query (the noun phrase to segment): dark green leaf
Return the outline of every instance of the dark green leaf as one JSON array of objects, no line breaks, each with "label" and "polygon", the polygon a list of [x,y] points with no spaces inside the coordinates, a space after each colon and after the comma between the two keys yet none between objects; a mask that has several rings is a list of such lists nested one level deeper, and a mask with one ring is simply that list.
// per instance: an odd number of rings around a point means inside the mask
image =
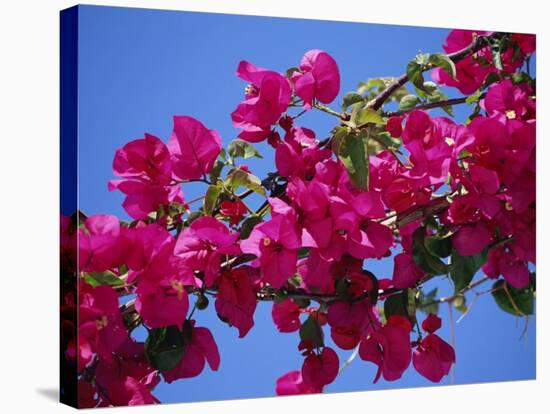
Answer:
[{"label": "dark green leaf", "polygon": [[452,244],[450,236],[443,237],[435,235],[437,236],[429,236],[425,237],[424,242],[426,248],[429,253],[435,256],[442,258],[448,257],[452,251]]},{"label": "dark green leaf", "polygon": [[212,182],[216,182],[220,176],[223,169],[226,164],[220,160],[216,160],[216,161],[209,175]]},{"label": "dark green leaf", "polygon": [[251,144],[245,141],[237,139],[229,143],[228,149],[229,155],[234,158],[240,157],[246,159],[254,157],[263,158],[260,152]]},{"label": "dark green leaf", "polygon": [[313,347],[320,347],[324,346],[324,335],[322,329],[317,320],[313,315],[310,315],[306,321],[301,326],[299,334],[302,341],[306,341],[311,343]]},{"label": "dark green leaf", "polygon": [[353,184],[357,187],[366,190],[368,189],[369,161],[367,150],[367,133],[363,128],[358,135],[349,134],[344,137],[338,149],[338,156],[344,165]]},{"label": "dark green leaf", "polygon": [[387,321],[391,316],[398,315],[408,317],[412,324],[414,324],[416,316],[416,302],[415,295],[416,293],[414,289],[406,289],[387,298],[384,303],[384,314]]},{"label": "dark green leaf", "polygon": [[244,240],[244,239],[248,238],[251,232],[256,225],[262,222],[262,217],[258,216],[250,216],[243,221],[240,230],[239,238]]},{"label": "dark green leaf", "polygon": [[176,367],[183,356],[186,343],[184,335],[177,326],[169,326],[150,330],[145,345],[145,354],[152,366],[162,372],[170,370]]},{"label": "dark green leaf", "polygon": [[506,312],[518,316],[524,316],[533,314],[534,310],[534,292],[533,288],[530,284],[526,288],[517,289],[513,287],[504,280],[497,280],[493,286],[492,293],[493,297],[500,308]]},{"label": "dark green leaf", "polygon": [[427,249],[424,242],[425,238],[425,227],[419,227],[413,234],[413,244],[412,251],[413,257],[417,265],[425,272],[434,275],[442,275],[448,273],[448,266],[444,263],[436,256],[430,253]]},{"label": "dark green leaf", "polygon": [[450,274],[455,286],[455,294],[468,286],[472,280],[475,274],[487,260],[488,249],[485,249],[481,252],[472,256],[461,256],[453,249],[451,256],[451,265]]}]

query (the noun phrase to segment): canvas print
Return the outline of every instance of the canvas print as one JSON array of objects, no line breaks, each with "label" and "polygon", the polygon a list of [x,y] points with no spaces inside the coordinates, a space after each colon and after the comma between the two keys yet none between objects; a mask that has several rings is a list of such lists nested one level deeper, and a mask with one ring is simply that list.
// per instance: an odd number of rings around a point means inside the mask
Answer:
[{"label": "canvas print", "polygon": [[77,5],[61,12],[61,401],[84,408],[342,392],[535,379],[536,89],[536,35],[490,31],[450,29]]}]

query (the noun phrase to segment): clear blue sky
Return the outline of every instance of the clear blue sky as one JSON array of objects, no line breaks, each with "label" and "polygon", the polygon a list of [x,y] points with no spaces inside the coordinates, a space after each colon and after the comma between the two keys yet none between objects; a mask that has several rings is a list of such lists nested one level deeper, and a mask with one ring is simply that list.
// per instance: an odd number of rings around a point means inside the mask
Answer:
[{"label": "clear blue sky", "polygon": [[[79,53],[79,187],[80,207],[86,214],[109,213],[128,218],[121,207],[122,195],[107,192],[107,181],[112,178],[111,162],[116,148],[149,132],[166,141],[171,131],[173,115],[192,115],[220,133],[226,146],[237,134],[230,121],[230,113],[243,98],[245,83],[234,75],[238,62],[245,59],[264,67],[280,71],[297,64],[305,51],[316,48],[329,52],[339,64],[342,80],[341,95],[333,106],[337,105],[343,93],[355,89],[358,81],[372,77],[398,75],[404,71],[407,61],[419,51],[439,51],[448,30],[426,28],[225,15],[84,6],[80,10]],[[162,402],[196,401],[218,399],[259,397],[274,395],[275,379],[284,372],[300,368],[302,359],[296,348],[299,340],[297,334],[278,334],[271,320],[269,304],[260,304],[255,315],[256,325],[244,339],[238,339],[236,330],[218,320],[212,306],[208,310],[196,313],[197,324],[211,328],[220,349],[222,362],[218,373],[207,369],[198,377],[158,386],[155,393]],[[530,319],[525,340],[519,340],[525,321],[499,311],[489,295],[479,299],[469,315],[455,326],[457,360],[454,383],[462,383],[530,379],[535,377],[535,317]],[[389,383],[382,380],[374,386],[375,365],[357,359],[325,390],[334,392],[432,385],[411,367],[400,381]],[[301,118],[301,125],[314,129],[320,138],[325,138],[335,121],[328,114],[311,113]],[[271,151],[264,145],[258,145],[266,159],[247,163],[259,177],[274,168]],[[391,277],[392,261],[367,261],[367,266],[380,277]],[[440,336],[450,342],[448,308],[442,307],[440,314],[445,322]],[[187,200],[197,196],[203,188],[183,187]],[[441,294],[450,293],[450,284],[445,280],[439,280]],[[339,352],[342,362],[351,352]],[[466,113],[465,108],[457,111],[459,119]],[[450,384],[450,377],[445,377],[441,384]]]}]

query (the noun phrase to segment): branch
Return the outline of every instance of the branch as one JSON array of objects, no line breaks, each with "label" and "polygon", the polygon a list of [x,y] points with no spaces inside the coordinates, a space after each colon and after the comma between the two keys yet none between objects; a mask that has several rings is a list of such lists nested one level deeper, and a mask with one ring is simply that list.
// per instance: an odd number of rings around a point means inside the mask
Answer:
[{"label": "branch", "polygon": [[[446,55],[455,63],[473,54],[487,46],[487,39],[498,39],[504,36],[504,33],[499,32],[486,36],[479,36],[467,47],[459,51]],[[380,109],[389,97],[400,87],[409,81],[408,75],[403,74],[389,85],[372,100],[367,105],[367,107],[376,110]],[[435,68],[431,65],[426,65],[422,71],[423,72]]]},{"label": "branch", "polygon": [[484,276],[476,281],[471,283],[467,286],[455,294],[450,296],[444,297],[419,305],[418,308],[420,309],[434,305],[454,301],[456,298],[464,296],[465,293],[484,283],[491,279],[487,276]]},{"label": "branch", "polygon": [[[466,103],[467,97],[463,97],[459,98],[456,98],[435,102],[428,103],[416,106],[408,109],[391,112],[384,114],[389,117],[394,116],[402,115],[411,112],[415,110],[424,110],[456,105]],[[486,94],[482,94],[479,99],[482,99]]]}]

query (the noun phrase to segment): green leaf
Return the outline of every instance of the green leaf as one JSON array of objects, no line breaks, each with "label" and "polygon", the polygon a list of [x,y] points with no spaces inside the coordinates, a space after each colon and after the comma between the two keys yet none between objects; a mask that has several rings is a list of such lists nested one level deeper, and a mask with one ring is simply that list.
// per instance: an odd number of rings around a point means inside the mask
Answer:
[{"label": "green leaf", "polygon": [[430,253],[426,247],[424,241],[426,237],[425,232],[426,231],[424,227],[419,227],[413,234],[413,242],[412,253],[416,264],[426,273],[434,275],[442,275],[448,273],[449,267],[436,256]]},{"label": "green leaf", "polygon": [[186,343],[186,339],[182,331],[176,326],[169,326],[150,330],[145,345],[145,355],[152,366],[162,372],[168,371],[176,367],[183,356]]},{"label": "green leaf", "polygon": [[243,170],[237,168],[230,171],[226,177],[225,184],[231,186],[235,190],[241,187],[244,187],[265,196],[265,190],[262,186],[259,178]]},{"label": "green leaf", "polygon": [[255,226],[263,221],[261,216],[250,216],[243,221],[241,225],[239,234],[239,238],[244,240],[244,239],[248,238],[251,232]]},{"label": "green leaf", "polygon": [[437,315],[439,310],[439,303],[435,302],[438,293],[438,289],[437,287],[424,294],[421,290],[420,293],[419,303],[420,302],[419,308],[427,314],[431,313]]},{"label": "green leaf", "polygon": [[261,154],[254,146],[247,142],[242,140],[237,139],[229,143],[228,150],[230,156],[234,158],[240,157],[246,159],[254,157],[263,158]]},{"label": "green leaf", "polygon": [[338,156],[344,165],[348,173],[350,179],[355,186],[368,191],[369,165],[369,160],[367,150],[367,132],[363,128],[358,135],[354,135],[350,134],[345,136],[342,140],[338,150]]},{"label": "green leaf", "polygon": [[452,252],[452,244],[450,236],[443,237],[435,235],[437,236],[427,236],[424,240],[424,244],[428,252],[433,255],[442,258],[448,257]]},{"label": "green leaf", "polygon": [[121,279],[114,273],[110,271],[103,272],[87,272],[83,273],[84,278],[88,284],[90,284],[93,288],[101,285],[116,286],[120,286],[124,285],[124,281]]},{"label": "green leaf", "polygon": [[350,92],[345,95],[344,96],[342,102],[342,108],[345,112],[350,106],[360,103],[364,102],[364,97],[361,95],[357,93],[353,92]]},{"label": "green leaf", "polygon": [[477,102],[481,99],[482,93],[480,89],[479,89],[476,91],[471,95],[467,97],[465,102],[470,105]]},{"label": "green leaf", "polygon": [[300,69],[297,67],[291,67],[286,71],[286,75],[288,79],[291,79],[294,72],[300,72]]},{"label": "green leaf", "polygon": [[423,65],[418,63],[416,60],[412,60],[407,64],[406,72],[407,76],[413,85],[417,88],[425,92],[427,92],[424,86]]},{"label": "green leaf", "polygon": [[216,161],[209,175],[212,182],[216,182],[220,176],[223,169],[226,164],[220,160],[216,160]]},{"label": "green leaf", "polygon": [[363,126],[367,124],[371,124],[384,125],[385,123],[380,113],[372,109],[368,108],[359,109],[359,107],[354,107],[351,117],[352,122],[354,122],[358,127]]},{"label": "green leaf", "polygon": [[384,303],[384,314],[387,321],[391,316],[398,315],[408,317],[412,324],[414,324],[416,317],[416,301],[415,296],[417,292],[413,289],[406,289],[387,298]]},{"label": "green leaf", "polygon": [[299,334],[302,341],[307,341],[311,343],[313,347],[320,347],[324,346],[324,334],[321,327],[318,322],[316,318],[311,314],[306,321],[301,326]]},{"label": "green leaf", "polygon": [[399,110],[405,110],[403,111],[409,110],[415,107],[420,101],[420,99],[415,95],[410,94],[405,96],[401,99],[399,106]]},{"label": "green leaf", "polygon": [[518,316],[526,316],[534,313],[534,292],[533,288],[530,284],[526,288],[517,289],[513,287],[504,280],[499,280],[494,283],[492,291],[492,295],[499,307],[506,312]]},{"label": "green leaf", "polygon": [[450,274],[455,286],[455,293],[459,292],[470,284],[475,274],[487,260],[488,249],[485,249],[481,252],[472,256],[461,256],[453,249],[451,256],[451,265]]},{"label": "green leaf", "polygon": [[456,67],[454,63],[447,55],[438,53],[433,53],[435,54],[431,54],[428,60],[433,66],[440,67],[444,70],[454,79],[456,79]]},{"label": "green leaf", "polygon": [[204,200],[203,204],[203,208],[206,215],[212,215],[213,212],[217,203],[217,201],[222,190],[219,185],[210,185],[206,191]]}]

